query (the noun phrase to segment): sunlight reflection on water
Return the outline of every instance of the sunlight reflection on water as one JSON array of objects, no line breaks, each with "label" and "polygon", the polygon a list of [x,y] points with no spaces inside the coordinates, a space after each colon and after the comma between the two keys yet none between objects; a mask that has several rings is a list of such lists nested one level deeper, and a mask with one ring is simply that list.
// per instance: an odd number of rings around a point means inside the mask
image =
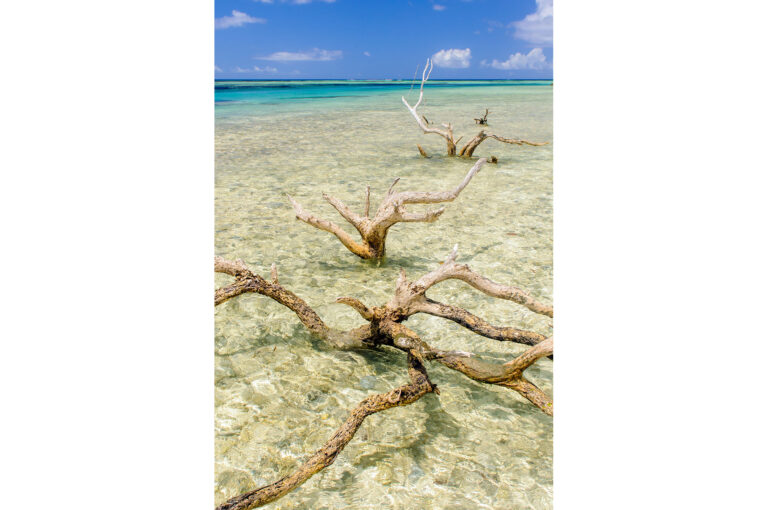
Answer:
[{"label": "sunlight reflection on water", "polygon": [[[442,138],[421,134],[399,98],[402,90],[361,97],[315,99],[288,105],[216,106],[216,255],[242,259],[263,276],[273,261],[279,266],[280,283],[306,300],[330,326],[347,329],[362,324],[353,309],[333,302],[338,296],[355,296],[370,306],[383,304],[390,298],[401,266],[413,279],[434,268],[458,242],[459,260],[493,280],[526,288],[543,302],[552,303],[552,147],[518,147],[487,140],[476,150],[476,156],[497,155],[499,165],[486,165],[435,224],[402,223],[392,227],[387,244],[388,258],[379,264],[360,260],[345,249],[335,237],[296,220],[285,195],[289,193],[309,211],[354,231],[320,195],[325,190],[362,213],[365,186],[371,184],[373,210],[395,177],[401,177],[398,190],[447,190],[459,183],[473,163],[456,158],[445,158]],[[394,508],[405,509],[528,508],[543,509],[552,507],[552,420],[509,389],[479,384],[435,363],[426,367],[442,395],[427,395],[417,403],[370,416],[334,464],[270,507],[279,508]],[[312,338],[289,310],[263,296],[245,295],[215,308],[216,503],[285,476],[325,442],[357,403],[368,395],[390,389],[406,382],[405,357],[397,351],[334,352]],[[464,142],[479,132],[472,119],[490,107],[488,132],[540,141],[552,141],[552,89],[541,87],[487,87],[426,89],[427,104],[423,112],[434,123],[451,121]],[[432,298],[464,307],[490,322],[552,334],[552,320],[508,301],[494,300],[461,283],[448,281],[429,290]],[[521,352],[524,348],[479,337],[449,321],[429,316],[415,316],[406,323],[433,347],[472,351],[484,359],[503,362]],[[526,373],[548,393],[552,388],[552,363],[545,359]],[[417,142],[435,157],[420,158]],[[230,279],[217,274],[217,286]]]}]

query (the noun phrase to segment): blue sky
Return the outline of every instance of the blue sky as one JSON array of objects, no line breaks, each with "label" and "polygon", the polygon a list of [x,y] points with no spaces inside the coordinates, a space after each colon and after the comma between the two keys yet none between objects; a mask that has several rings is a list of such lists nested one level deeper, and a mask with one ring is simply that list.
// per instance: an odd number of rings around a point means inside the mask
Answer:
[{"label": "blue sky", "polygon": [[417,68],[431,55],[436,65],[431,78],[475,79],[480,78],[552,78],[552,0],[215,0],[215,62],[217,78],[252,79],[412,79]]}]

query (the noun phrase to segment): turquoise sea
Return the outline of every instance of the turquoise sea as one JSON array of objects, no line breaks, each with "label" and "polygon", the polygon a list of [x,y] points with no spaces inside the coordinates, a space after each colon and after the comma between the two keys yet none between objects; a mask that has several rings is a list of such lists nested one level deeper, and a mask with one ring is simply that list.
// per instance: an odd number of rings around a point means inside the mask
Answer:
[{"label": "turquoise sea", "polygon": [[[525,288],[542,301],[552,304],[552,87],[550,81],[429,81],[425,87],[425,105],[419,110],[433,123],[451,122],[460,145],[481,130],[472,119],[490,108],[486,132],[551,143],[542,147],[519,147],[486,139],[474,156],[498,156],[498,165],[487,164],[435,223],[400,223],[391,228],[387,243],[387,258],[379,263],[363,261],[347,251],[335,237],[296,220],[285,193],[291,194],[306,210],[355,232],[320,195],[325,191],[362,213],[366,185],[370,185],[373,210],[397,176],[397,190],[449,190],[461,181],[474,162],[445,156],[445,143],[438,135],[423,135],[399,98],[404,95],[412,104],[418,97],[418,82],[404,81],[221,81],[215,82],[215,253],[243,260],[264,276],[275,261],[281,284],[305,299],[329,325],[338,328],[356,328],[362,320],[353,309],[334,302],[338,296],[354,296],[370,306],[383,305],[391,296],[401,267],[412,280],[438,266],[455,243],[459,245],[459,260],[493,280]],[[442,393],[369,417],[335,463],[268,508],[543,509],[552,508],[552,419],[510,390],[478,383],[439,365],[426,366]],[[387,391],[406,381],[405,358],[399,351],[341,352],[330,350],[311,337],[289,310],[262,296],[246,294],[216,307],[215,358],[216,502],[272,482],[291,472],[330,437],[352,408],[369,394]],[[446,281],[428,291],[434,299],[463,307],[490,322],[552,334],[552,320],[508,301],[493,299],[460,282]],[[471,351],[487,361],[505,362],[520,353],[524,347],[482,338],[451,322],[432,316],[413,316],[406,324],[435,348]],[[552,361],[543,359],[526,374],[545,391],[552,392]],[[420,144],[432,157],[421,158],[415,144]],[[227,283],[229,276],[216,275],[217,287]]]},{"label": "turquoise sea", "polygon": [[[309,103],[321,102],[322,107],[369,102],[373,98],[383,99],[390,96],[398,98],[402,95],[418,97],[419,82],[392,80],[367,81],[347,80],[266,81],[260,80],[237,81],[232,80],[218,80],[215,84],[216,117],[236,115],[267,114],[273,111],[282,110],[295,111],[305,109]],[[441,91],[445,89],[453,91],[479,89],[521,87],[551,86],[552,80],[485,80],[441,81],[428,81],[427,87],[430,92]]]}]

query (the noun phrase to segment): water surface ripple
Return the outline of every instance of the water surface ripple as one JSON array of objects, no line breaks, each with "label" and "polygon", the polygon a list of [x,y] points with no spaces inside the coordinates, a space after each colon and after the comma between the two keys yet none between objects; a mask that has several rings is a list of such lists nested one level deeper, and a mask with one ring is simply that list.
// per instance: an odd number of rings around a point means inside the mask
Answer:
[{"label": "water surface ripple", "polygon": [[[552,303],[552,147],[519,147],[486,140],[475,153],[479,156],[497,155],[500,163],[486,165],[436,223],[400,223],[390,230],[387,259],[378,264],[360,260],[345,249],[335,237],[296,220],[285,194],[289,193],[309,211],[355,232],[320,195],[325,190],[362,214],[365,186],[371,185],[373,210],[395,177],[400,177],[399,190],[447,190],[459,183],[473,162],[442,156],[445,146],[440,137],[421,134],[399,98],[408,88],[366,87],[341,98],[323,88],[302,87],[266,91],[254,87],[233,94],[229,87],[216,94],[215,252],[227,258],[240,258],[266,277],[273,261],[279,266],[280,283],[306,300],[332,328],[353,328],[363,322],[353,309],[333,302],[340,296],[355,296],[370,306],[382,305],[390,298],[401,266],[412,279],[436,267],[457,242],[460,261],[495,281],[522,286],[545,303]],[[509,389],[479,384],[433,362],[426,368],[442,393],[369,417],[334,464],[270,507],[285,509],[381,509],[552,508],[552,420]],[[398,351],[336,352],[311,337],[290,310],[260,295],[244,295],[215,308],[215,395],[216,503],[287,475],[328,439],[354,406],[368,395],[389,390],[407,381],[404,355]],[[488,132],[552,142],[552,88],[548,86],[477,86],[428,87],[424,113],[432,123],[451,121],[464,142],[479,131],[472,119],[490,107]],[[433,299],[461,306],[491,322],[552,334],[552,320],[507,301],[493,299],[460,282],[448,281],[429,290]],[[482,338],[449,321],[432,316],[415,316],[406,323],[433,347],[473,351],[482,359],[503,362],[522,352],[523,347]],[[552,391],[552,362],[544,359],[526,373],[546,391]],[[420,158],[417,142],[435,157]],[[217,287],[231,279],[225,275],[216,275]]]}]

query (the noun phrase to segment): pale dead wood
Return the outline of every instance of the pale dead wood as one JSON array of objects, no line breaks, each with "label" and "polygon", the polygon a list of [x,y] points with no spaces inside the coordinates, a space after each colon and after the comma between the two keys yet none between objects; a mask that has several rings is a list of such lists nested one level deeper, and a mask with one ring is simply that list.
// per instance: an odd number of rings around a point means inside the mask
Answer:
[{"label": "pale dead wood", "polygon": [[427,59],[427,63],[423,71],[418,101],[412,107],[407,101],[404,96],[400,98],[416,121],[418,125],[425,134],[436,134],[446,139],[447,151],[449,155],[456,155],[456,142],[453,136],[452,125],[443,123],[444,129],[434,127],[430,127],[428,121],[416,111],[421,104],[424,96],[423,92],[423,88],[431,73],[433,66],[431,59]]},{"label": "pale dead wood", "polygon": [[488,137],[506,143],[518,145],[541,146],[548,145],[549,142],[533,142],[526,140],[502,137],[494,134],[489,134]]},{"label": "pale dead wood", "polygon": [[487,119],[487,117],[491,112],[486,108],[484,115],[481,116],[481,118],[474,118],[475,123],[479,125],[486,125],[488,124]]},{"label": "pale dead wood", "polygon": [[368,347],[364,343],[371,340],[373,336],[369,325],[349,331],[342,331],[329,328],[312,308],[302,299],[277,283],[277,270],[274,264],[272,274],[273,282],[269,282],[257,274],[253,273],[241,260],[232,261],[216,256],[214,271],[235,276],[235,280],[227,286],[217,289],[214,294],[214,306],[220,305],[228,300],[245,293],[257,293],[270,298],[285,306],[294,312],[302,323],[311,333],[324,340],[332,346],[341,349],[352,349]]},{"label": "pale dead wood", "polygon": [[472,379],[483,383],[499,385],[512,389],[520,394],[548,415],[553,416],[553,403],[551,398],[534,384],[524,377],[523,372],[541,358],[553,356],[553,338],[550,337],[529,349],[513,360],[504,364],[487,363],[474,358],[455,356],[447,356],[437,360],[442,364],[460,372]]},{"label": "pale dead wood", "polygon": [[501,341],[508,341],[528,345],[535,345],[545,339],[544,335],[533,332],[510,327],[495,326],[476,316],[464,309],[453,305],[445,304],[427,298],[414,303],[412,309],[419,313],[423,313],[448,319],[476,333],[488,338]]},{"label": "pale dead wood", "polygon": [[[522,290],[494,283],[455,262],[458,254],[456,245],[442,265],[414,282],[409,282],[403,269],[396,283],[395,296],[383,307],[370,307],[354,297],[340,297],[336,301],[354,308],[367,323],[353,330],[341,331],[329,328],[306,302],[277,283],[277,268],[272,264],[272,282],[268,282],[249,269],[241,259],[233,261],[215,257],[215,271],[235,276],[236,281],[215,291],[216,306],[240,294],[251,292],[267,296],[292,310],[310,332],[326,341],[330,346],[343,349],[388,346],[405,352],[408,356],[410,383],[387,393],[368,397],[357,406],[328,442],[295,471],[277,482],[233,498],[219,506],[217,510],[246,510],[272,502],[298,487],[313,475],[331,464],[353,436],[366,416],[389,408],[414,402],[428,392],[440,393],[429,380],[423,362],[435,361],[478,382],[506,387],[518,393],[548,415],[553,415],[552,399],[524,376],[525,370],[542,358],[553,356],[553,339],[532,332],[492,326],[459,307],[437,303],[426,298],[425,293],[432,286],[447,279],[459,279],[490,295],[519,302],[534,310],[548,310],[551,317],[551,308],[537,302]],[[428,313],[450,319],[483,336],[530,345],[529,349],[505,364],[487,363],[464,351],[444,351],[430,347],[420,336],[402,323],[415,313]],[[390,196],[397,195],[390,189]]]},{"label": "pale dead wood", "polygon": [[[484,337],[537,347],[529,353],[537,355],[544,349],[552,350],[552,341],[537,333],[508,327],[493,326],[460,307],[436,302],[427,298],[425,292],[437,283],[449,279],[460,279],[489,295],[514,301],[537,313],[553,317],[552,307],[541,303],[519,288],[497,284],[472,271],[466,266],[460,266],[455,263],[458,253],[456,245],[442,265],[413,282],[408,281],[405,271],[401,270],[392,299],[382,307],[369,307],[357,299],[350,297],[339,297],[337,302],[354,308],[369,324],[347,331],[330,329],[303,300],[278,284],[268,282],[248,269],[241,261],[228,261],[216,257],[216,271],[229,273],[235,267],[236,282],[215,291],[215,305],[246,292],[259,293],[275,300],[293,310],[308,330],[337,348],[368,348],[380,345],[388,345],[412,354],[422,360],[439,360],[470,377],[483,382],[502,385],[517,390],[518,378],[510,378],[510,373],[528,368],[510,364],[499,366],[479,361],[469,353],[433,349],[414,332],[401,323],[416,313],[425,313],[449,319]],[[553,356],[549,351],[545,356]]]},{"label": "pale dead wood", "polygon": [[339,214],[356,229],[361,239],[360,243],[355,240],[337,224],[317,217],[308,212],[289,195],[297,218],[314,227],[334,234],[349,251],[364,259],[374,259],[384,257],[386,250],[386,240],[389,229],[394,224],[404,222],[423,222],[430,223],[435,221],[446,211],[444,207],[423,212],[410,212],[404,206],[408,204],[427,204],[451,202],[457,198],[485,163],[487,159],[481,158],[472,167],[459,185],[452,190],[436,192],[395,192],[394,187],[400,179],[395,179],[373,217],[369,218],[369,205],[370,187],[367,187],[366,198],[365,215],[361,216],[355,213],[339,199],[324,193],[323,198],[336,209]]},{"label": "pale dead wood", "polygon": [[416,357],[408,355],[408,373],[410,382],[389,392],[368,397],[352,410],[346,420],[330,439],[293,473],[271,484],[246,493],[231,499],[218,507],[217,510],[248,510],[273,502],[304,483],[313,475],[333,463],[338,455],[351,440],[365,419],[372,414],[399,406],[404,406],[415,402],[429,392],[439,392],[436,386],[432,384],[423,365]]},{"label": "pale dead wood", "polygon": [[493,134],[487,134],[483,131],[480,131],[477,135],[461,148],[459,155],[463,157],[470,157],[473,155],[474,151],[482,142],[488,138],[491,138],[506,143],[517,145],[541,146],[549,144],[546,142],[531,142],[526,140],[501,137]]},{"label": "pale dead wood", "polygon": [[[356,298],[340,297],[337,302],[354,308],[369,324],[347,331],[330,329],[303,300],[277,283],[270,283],[248,269],[241,260],[231,261],[216,257],[215,271],[236,275],[235,282],[215,291],[215,305],[244,293],[254,292],[271,298],[292,310],[310,332],[338,348],[368,348],[379,345],[388,345],[410,353],[422,360],[452,360],[452,367],[476,380],[511,387],[512,383],[504,374],[513,370],[509,368],[498,368],[475,359],[456,362],[457,358],[473,357],[470,353],[443,351],[431,348],[414,332],[401,323],[416,313],[425,313],[449,319],[486,338],[539,347],[530,353],[538,353],[545,348],[551,350],[552,341],[537,333],[509,327],[494,326],[458,306],[440,303],[427,298],[426,291],[433,286],[448,279],[458,279],[491,296],[516,302],[537,313],[553,318],[553,308],[536,300],[529,293],[516,287],[498,284],[472,271],[468,266],[455,264],[459,249],[456,245],[439,267],[413,282],[409,282],[403,269],[396,283],[394,296],[382,307],[369,307]],[[553,356],[551,351],[546,356]]]},{"label": "pale dead wood", "polygon": [[[428,80],[433,67],[432,61],[428,58],[423,71],[418,100],[412,107],[404,97],[400,97],[424,134],[436,134],[446,139],[447,153],[450,157],[457,155],[456,147],[463,136],[458,139],[454,139],[453,128],[450,123],[442,123],[443,129],[432,127],[425,117],[416,111],[422,103],[424,96],[424,85]],[[482,131],[461,148],[458,155],[464,157],[471,157],[478,146],[489,137],[502,142],[517,145],[543,146],[549,142],[533,142],[512,138],[503,137],[493,134],[487,134]],[[487,108],[483,117],[474,119],[477,125],[487,125],[487,117],[490,112]],[[417,145],[422,156],[426,157],[425,151]]]},{"label": "pale dead wood", "polygon": [[486,158],[481,158],[472,167],[458,186],[452,190],[439,192],[401,192],[394,195],[391,204],[434,203],[450,202],[456,199],[486,162]]},{"label": "pale dead wood", "polygon": [[424,294],[431,287],[443,281],[450,279],[456,279],[464,282],[490,296],[515,302],[524,306],[535,313],[553,317],[553,308],[540,302],[531,296],[529,292],[514,286],[499,284],[471,270],[468,265],[460,265],[456,263],[458,252],[458,246],[456,245],[442,264],[436,269],[424,275],[414,282],[410,283],[405,279],[404,272],[398,282],[395,296],[391,302],[391,306],[406,308],[413,306],[425,308],[423,304],[426,300]]},{"label": "pale dead wood", "polygon": [[314,216],[304,210],[299,203],[294,200],[289,194],[288,197],[296,214],[296,218],[301,220],[317,228],[334,234],[348,250],[362,258],[372,258],[375,256],[366,245],[356,242],[351,236],[335,223]]},{"label": "pale dead wood", "polygon": [[222,258],[223,257],[216,256],[214,260],[214,271],[216,272],[228,274],[232,276],[237,276],[242,273],[250,273],[249,269],[241,259],[237,259],[233,261]]}]

